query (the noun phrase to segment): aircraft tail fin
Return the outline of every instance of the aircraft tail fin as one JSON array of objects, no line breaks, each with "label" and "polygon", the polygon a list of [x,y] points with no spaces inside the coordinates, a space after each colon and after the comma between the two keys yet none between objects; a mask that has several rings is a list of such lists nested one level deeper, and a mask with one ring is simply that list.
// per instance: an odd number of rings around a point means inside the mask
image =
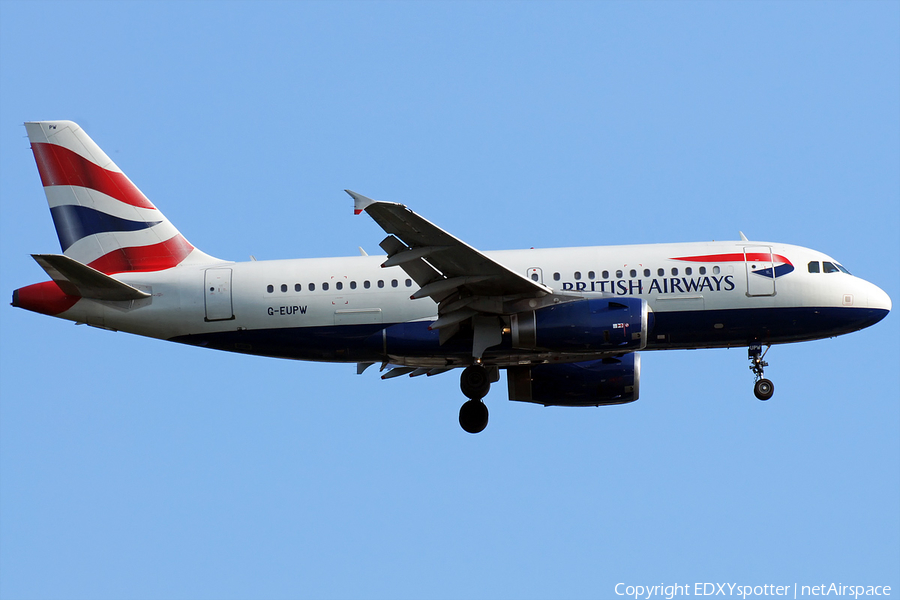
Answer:
[{"label": "aircraft tail fin", "polygon": [[219,262],[213,258],[194,248],[84,131],[72,121],[42,121],[25,123],[26,128],[62,250],[65,256],[104,274],[132,271],[159,271],[185,263]]}]

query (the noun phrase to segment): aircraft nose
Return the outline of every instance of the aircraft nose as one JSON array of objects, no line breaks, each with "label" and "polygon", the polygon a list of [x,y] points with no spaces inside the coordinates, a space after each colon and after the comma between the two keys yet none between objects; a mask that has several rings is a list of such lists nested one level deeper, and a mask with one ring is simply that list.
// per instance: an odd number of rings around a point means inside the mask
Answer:
[{"label": "aircraft nose", "polygon": [[890,297],[881,289],[873,284],[870,284],[870,288],[868,294],[868,305],[869,309],[874,309],[884,311],[884,317],[892,309],[892,303]]}]

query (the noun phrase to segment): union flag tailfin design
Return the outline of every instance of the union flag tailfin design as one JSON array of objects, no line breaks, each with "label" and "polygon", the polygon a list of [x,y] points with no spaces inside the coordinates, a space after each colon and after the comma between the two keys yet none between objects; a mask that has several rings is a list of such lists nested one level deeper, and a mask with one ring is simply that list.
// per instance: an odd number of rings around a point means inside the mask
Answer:
[{"label": "union flag tailfin design", "polygon": [[186,262],[197,263],[218,261],[194,248],[81,128],[71,121],[42,121],[25,124],[62,250],[66,256],[106,274],[134,271],[155,271],[167,269]]}]

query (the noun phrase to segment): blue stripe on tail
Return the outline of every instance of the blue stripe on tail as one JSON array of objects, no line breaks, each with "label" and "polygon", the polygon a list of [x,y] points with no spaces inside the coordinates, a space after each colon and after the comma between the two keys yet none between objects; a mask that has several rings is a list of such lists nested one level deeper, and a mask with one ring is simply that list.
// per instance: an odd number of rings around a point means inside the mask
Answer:
[{"label": "blue stripe on tail", "polygon": [[133,221],[113,216],[95,209],[78,205],[62,205],[51,208],[51,213],[61,246],[64,252],[77,241],[90,235],[101,233],[113,232],[136,231],[153,227],[163,221]]}]

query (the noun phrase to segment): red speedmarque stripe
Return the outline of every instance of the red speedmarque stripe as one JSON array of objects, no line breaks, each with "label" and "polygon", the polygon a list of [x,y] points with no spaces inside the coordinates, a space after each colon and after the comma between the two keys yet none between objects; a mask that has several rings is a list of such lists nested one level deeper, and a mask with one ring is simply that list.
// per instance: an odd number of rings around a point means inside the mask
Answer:
[{"label": "red speedmarque stripe", "polygon": [[[673,258],[672,260],[688,261],[693,262],[744,262],[745,256],[743,253],[733,253],[729,254],[722,254],[699,256]],[[746,254],[746,260],[763,262],[768,261],[773,257],[775,261],[791,265],[792,263],[785,257],[781,255],[771,255],[767,253],[754,253]]]},{"label": "red speedmarque stripe", "polygon": [[184,237],[179,234],[164,242],[153,245],[121,248],[108,253],[93,261],[87,265],[106,274],[112,274],[130,271],[157,271],[171,268],[177,266],[194,248]]},{"label": "red speedmarque stripe", "polygon": [[48,186],[67,185],[78,186],[96,190],[127,204],[142,208],[155,209],[155,207],[124,174],[105,169],[66,148],[50,143],[32,143],[32,148],[43,185]]}]

